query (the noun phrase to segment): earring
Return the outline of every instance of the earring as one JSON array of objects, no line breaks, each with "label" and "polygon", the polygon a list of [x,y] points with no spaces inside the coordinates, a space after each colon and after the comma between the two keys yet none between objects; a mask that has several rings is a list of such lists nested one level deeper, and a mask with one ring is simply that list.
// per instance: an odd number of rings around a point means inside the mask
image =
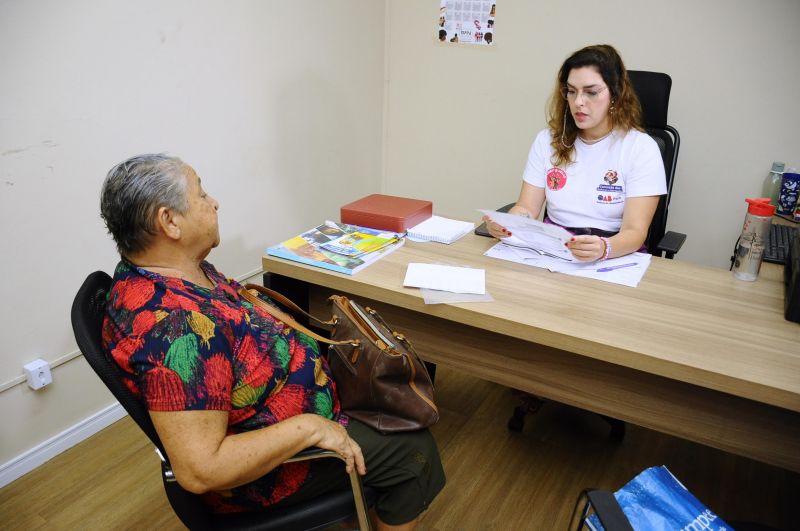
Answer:
[{"label": "earring", "polygon": [[613,114],[615,109],[614,104],[615,103],[613,99],[611,102],[611,104],[609,110],[609,114]]},{"label": "earring", "polygon": [[567,109],[565,108],[563,121],[562,128],[561,143],[563,147],[568,148],[568,149],[573,147],[574,145],[574,141],[572,145],[567,145],[565,142],[565,131],[566,127]]}]

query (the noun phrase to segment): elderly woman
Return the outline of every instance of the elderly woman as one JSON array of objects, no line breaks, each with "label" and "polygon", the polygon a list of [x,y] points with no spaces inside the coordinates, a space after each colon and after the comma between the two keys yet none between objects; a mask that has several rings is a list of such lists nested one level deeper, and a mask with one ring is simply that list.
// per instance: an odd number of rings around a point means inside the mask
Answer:
[{"label": "elderly woman", "polygon": [[186,490],[202,494],[216,512],[255,510],[278,504],[291,504],[329,490],[347,488],[348,480],[339,463],[331,459],[281,465],[285,459],[312,445],[335,451],[345,459],[348,472],[354,468],[380,493],[372,516],[378,529],[414,529],[419,515],[443,487],[445,480],[436,445],[428,430],[384,436],[341,413],[334,382],[315,341],[239,298],[237,283],[219,273],[205,258],[220,241],[217,216],[219,203],[204,191],[196,171],[177,158],[160,155],[143,155],[124,161],[109,171],[101,193],[101,213],[122,257],[116,269],[103,330],[103,345],[126,374],[126,384],[146,404],[156,429],[170,457],[177,480]]}]

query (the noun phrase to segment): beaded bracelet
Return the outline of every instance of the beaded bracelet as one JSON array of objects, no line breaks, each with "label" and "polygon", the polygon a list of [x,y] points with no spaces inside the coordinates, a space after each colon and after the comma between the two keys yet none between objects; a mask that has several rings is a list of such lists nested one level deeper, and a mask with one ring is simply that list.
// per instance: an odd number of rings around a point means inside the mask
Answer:
[{"label": "beaded bracelet", "polygon": [[604,242],[605,246],[605,249],[603,255],[599,260],[605,260],[609,258],[611,251],[611,245],[609,239],[605,237],[600,237],[600,239]]}]

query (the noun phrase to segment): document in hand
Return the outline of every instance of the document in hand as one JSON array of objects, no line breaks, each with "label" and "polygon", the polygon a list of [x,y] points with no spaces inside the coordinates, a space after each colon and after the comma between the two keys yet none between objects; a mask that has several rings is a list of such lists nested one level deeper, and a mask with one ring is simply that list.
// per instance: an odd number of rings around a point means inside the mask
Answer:
[{"label": "document in hand", "polygon": [[531,250],[541,255],[565,260],[571,262],[575,260],[573,254],[564,246],[573,235],[558,225],[547,224],[531,218],[491,210],[479,209],[483,214],[489,216],[492,220],[508,229],[512,236],[503,239],[503,243],[507,245]]}]

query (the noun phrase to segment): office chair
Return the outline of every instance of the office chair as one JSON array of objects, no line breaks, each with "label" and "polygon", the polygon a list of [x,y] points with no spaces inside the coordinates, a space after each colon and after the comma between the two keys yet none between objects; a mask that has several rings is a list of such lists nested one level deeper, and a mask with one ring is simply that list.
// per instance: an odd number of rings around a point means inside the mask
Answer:
[{"label": "office chair", "polygon": [[[97,271],[88,276],[75,297],[71,311],[72,326],[79,348],[92,368],[154,445],[161,462],[163,484],[170,504],[182,523],[192,530],[307,530],[327,527],[357,515],[361,529],[370,529],[366,510],[375,500],[375,491],[368,487],[362,488],[360,478],[354,470],[350,476],[352,491],[331,492],[317,498],[290,506],[254,512],[230,514],[213,514],[199,496],[185,490],[177,482],[171,469],[170,462],[145,406],[123,383],[121,369],[106,354],[102,346],[101,333],[108,291],[112,280],[104,271]],[[317,448],[310,448],[285,461],[292,462],[322,458],[339,458],[337,453]]]},{"label": "office chair", "polygon": [[[660,197],[645,243],[647,249],[650,254],[661,257],[663,253],[666,258],[673,259],[685,241],[687,235],[666,230],[669,203],[671,198],[680,143],[679,131],[667,124],[668,107],[672,81],[670,76],[664,73],[628,70],[629,77],[642,107],[642,121],[646,131],[656,142],[660,150],[665,171],[667,194]],[[509,430],[519,432],[523,429],[525,414],[536,412],[541,404],[534,399],[523,399],[523,404],[515,408],[514,412],[508,423]],[[609,417],[602,416],[611,426],[611,439],[623,440],[625,432],[625,423]],[[490,236],[485,223],[475,229],[474,233],[483,236]],[[516,204],[510,203],[497,210],[505,213]]]}]

